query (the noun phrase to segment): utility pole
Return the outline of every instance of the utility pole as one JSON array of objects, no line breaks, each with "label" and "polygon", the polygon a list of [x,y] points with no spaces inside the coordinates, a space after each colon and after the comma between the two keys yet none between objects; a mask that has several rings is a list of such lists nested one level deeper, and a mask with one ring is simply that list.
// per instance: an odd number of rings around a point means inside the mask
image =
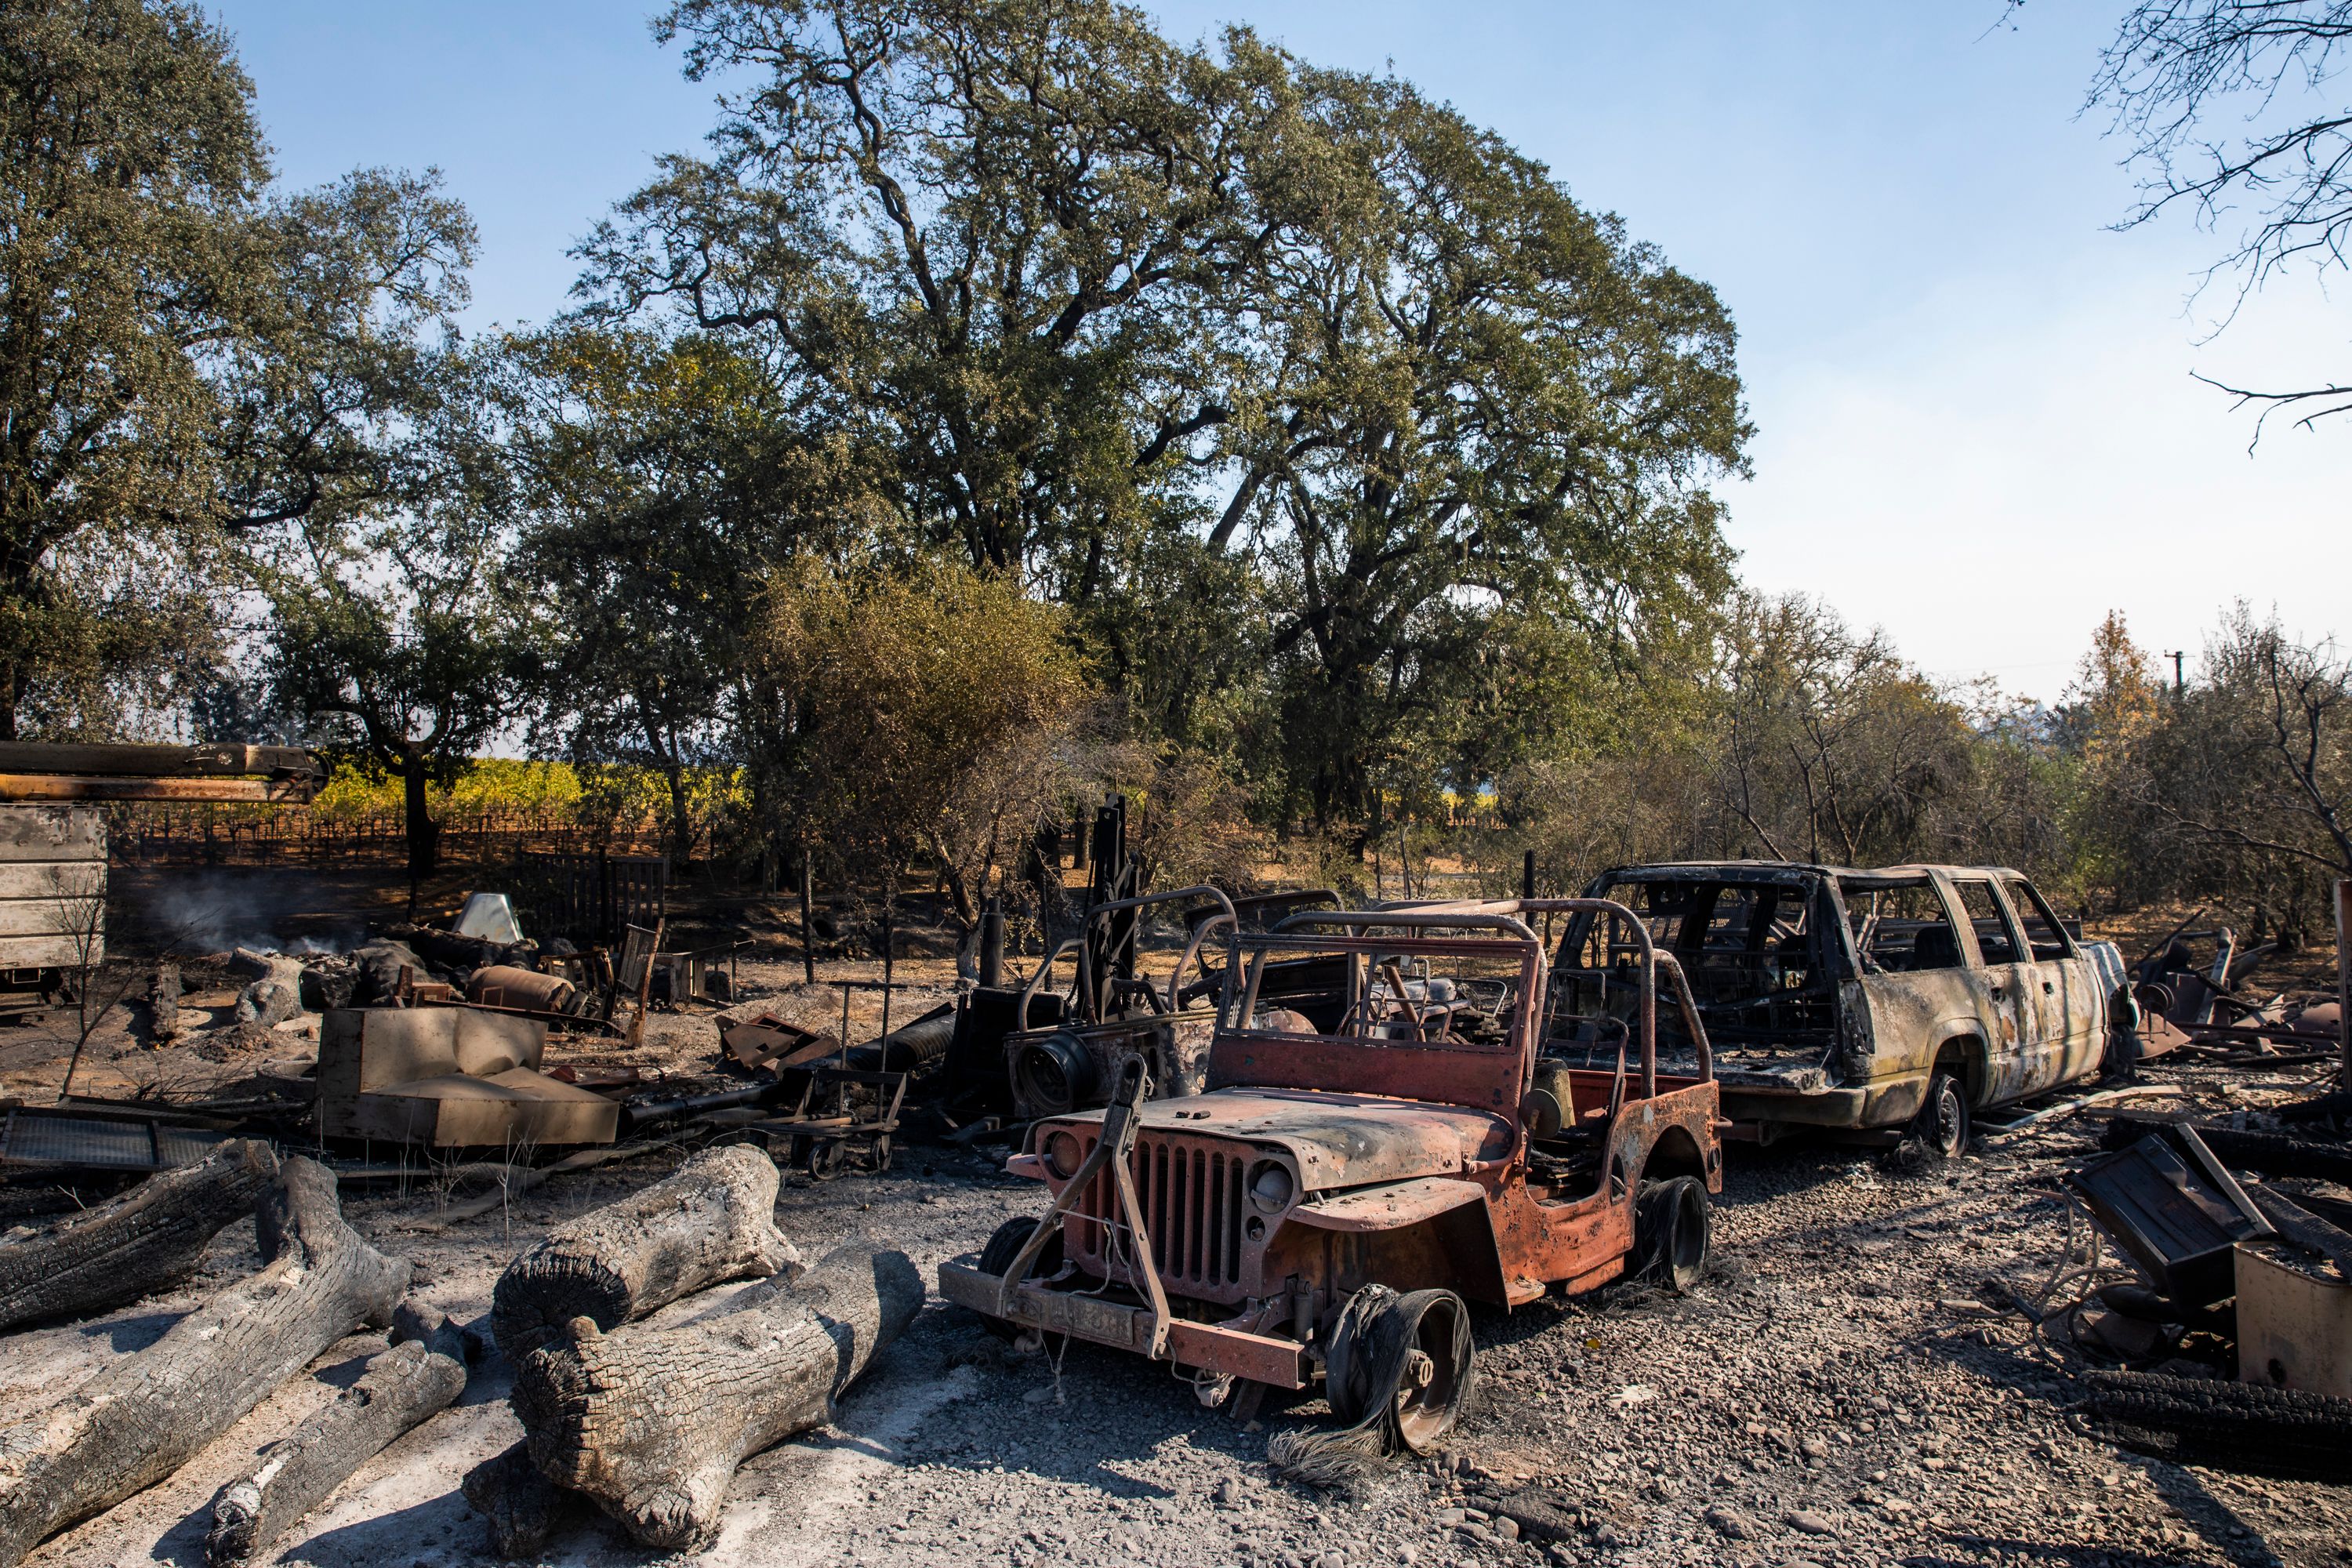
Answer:
[{"label": "utility pole", "polygon": [[2342,879],[2335,883],[2337,960],[2338,1030],[2341,1058],[2339,1066],[2339,1087],[2352,1090],[2352,879]]},{"label": "utility pole", "polygon": [[2165,657],[2170,658],[2175,667],[2175,692],[2177,697],[2183,694],[2185,690],[2184,667],[2185,650],[2179,650],[2167,653]]}]

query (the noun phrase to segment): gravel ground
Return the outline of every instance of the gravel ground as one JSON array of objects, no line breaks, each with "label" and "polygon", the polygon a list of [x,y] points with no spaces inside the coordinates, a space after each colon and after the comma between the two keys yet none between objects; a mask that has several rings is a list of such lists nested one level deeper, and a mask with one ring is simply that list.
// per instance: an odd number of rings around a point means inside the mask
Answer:
[{"label": "gravel ground", "polygon": [[[2010,1287],[2033,1298],[2058,1261],[2068,1231],[2053,1176],[2093,1147],[2094,1125],[2056,1121],[1941,1168],[1906,1173],[1882,1153],[1818,1146],[1736,1147],[1716,1216],[1716,1269],[1686,1298],[1634,1288],[1477,1318],[1481,1391],[1449,1454],[1388,1470],[1350,1495],[1309,1491],[1270,1479],[1264,1446],[1284,1426],[1326,1418],[1320,1400],[1269,1403],[1254,1426],[1203,1408],[1169,1371],[1074,1345],[1059,1361],[1003,1347],[961,1311],[933,1301],[827,1427],[756,1457],[737,1477],[721,1540],[692,1559],[656,1558],[594,1523],[561,1541],[547,1564],[973,1564],[1102,1563],[1299,1565],[1588,1563],[1638,1564],[2314,1563],[2352,1561],[2352,1491],[2178,1467],[2118,1450],[2077,1430],[2061,1357],[2011,1304]],[[504,1366],[493,1360],[459,1404],[378,1457],[283,1541],[277,1563],[437,1567],[488,1562],[486,1531],[456,1491],[464,1469],[516,1439]],[[976,1247],[1003,1217],[1039,1207],[1034,1185],[1004,1176],[989,1151],[912,1149],[887,1173],[785,1182],[778,1222],[807,1256],[861,1233],[908,1251],[923,1268]],[[463,1321],[484,1315],[498,1271],[549,1226],[667,1173],[669,1155],[562,1180],[499,1213],[432,1229],[441,1194],[350,1186],[346,1212],[372,1241],[420,1262],[419,1296]],[[209,1499],[259,1448],[353,1379],[380,1336],[347,1340],[171,1479],[36,1551],[28,1564],[197,1563]],[[100,1320],[19,1333],[0,1343],[0,1420],[22,1419],[110,1359],[142,1349],[200,1297],[255,1266],[250,1226],[223,1233],[188,1288]],[[709,1019],[665,1018],[631,1056],[681,1066],[709,1048]],[[1506,1512],[1548,1503],[1563,1540],[1516,1540]],[[2156,1069],[2223,1104],[2219,1074]]]}]

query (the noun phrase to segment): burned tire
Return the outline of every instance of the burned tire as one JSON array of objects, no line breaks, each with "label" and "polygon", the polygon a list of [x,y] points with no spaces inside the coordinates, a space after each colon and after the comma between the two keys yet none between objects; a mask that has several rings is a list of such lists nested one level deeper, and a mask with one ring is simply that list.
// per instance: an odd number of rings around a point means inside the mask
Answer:
[{"label": "burned tire", "polygon": [[[978,1264],[982,1272],[1001,1277],[1013,1266],[1038,1223],[1035,1218],[1015,1217],[1002,1224],[982,1248]],[[1033,1263],[1029,1278],[1050,1277],[1060,1269],[1063,1260],[1063,1237],[1058,1227]],[[1016,1323],[982,1312],[982,1321],[991,1334],[1008,1342],[1017,1337],[1020,1331]]]},{"label": "burned tire", "polygon": [[1327,1365],[1327,1393],[1334,1415],[1348,1426],[1360,1424],[1378,1413],[1388,1448],[1422,1456],[1436,1450],[1466,1407],[1475,1379],[1475,1352],[1465,1303],[1453,1291],[1432,1288],[1402,1295],[1375,1285],[1360,1291],[1347,1302],[1333,1331]]},{"label": "burned tire", "polygon": [[1948,1069],[1940,1068],[1932,1076],[1925,1100],[1910,1126],[1909,1131],[1926,1152],[1937,1159],[1954,1159],[1966,1149],[1972,1131],[1972,1120],[1964,1084],[1958,1075]]},{"label": "burned tire", "polygon": [[1636,1200],[1633,1276],[1682,1294],[1704,1277],[1711,1250],[1711,1218],[1707,1192],[1696,1177],[1680,1176],[1643,1184]]}]

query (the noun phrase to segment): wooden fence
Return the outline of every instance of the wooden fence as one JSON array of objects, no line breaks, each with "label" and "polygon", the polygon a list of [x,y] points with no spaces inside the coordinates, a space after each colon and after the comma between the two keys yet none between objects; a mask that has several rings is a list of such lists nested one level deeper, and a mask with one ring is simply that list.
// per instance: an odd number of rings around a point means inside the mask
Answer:
[{"label": "wooden fence", "polygon": [[[332,816],[300,806],[194,805],[143,802],[110,807],[110,855],[120,864],[304,864],[321,868],[357,863],[404,863],[406,853],[404,816],[397,811]],[[659,823],[584,824],[562,812],[491,807],[441,813],[440,858],[446,863],[491,864],[522,853],[640,855],[659,853],[664,847]]]}]

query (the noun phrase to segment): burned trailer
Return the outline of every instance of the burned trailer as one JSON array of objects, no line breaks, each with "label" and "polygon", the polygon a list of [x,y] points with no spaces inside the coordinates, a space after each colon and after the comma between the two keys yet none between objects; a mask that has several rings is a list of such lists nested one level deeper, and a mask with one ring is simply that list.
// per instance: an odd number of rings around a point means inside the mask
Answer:
[{"label": "burned trailer", "polygon": [[[1143,1062],[1149,1099],[1198,1094],[1218,1012],[1219,980],[1200,965],[1212,941],[1236,925],[1233,901],[1221,889],[1206,885],[1108,901],[1089,909],[1080,931],[1050,950],[1018,992],[1012,1016],[1017,1020],[1051,1019],[1042,1026],[1013,1029],[1003,1036],[1003,1061],[1014,1117],[1025,1121],[1107,1103],[1128,1059]],[[1143,910],[1177,904],[1196,904],[1187,944],[1164,986],[1136,974],[1135,943]],[[1070,959],[1067,991],[1055,992],[1046,985],[1057,963]]]},{"label": "burned trailer", "polygon": [[[2111,1031],[2128,1050],[2137,1012],[2114,944],[2081,942],[2025,878],[2010,868],[1906,865],[1868,870],[1775,860],[1640,865],[1605,871],[1587,891],[1634,910],[1653,943],[1675,956],[1696,997],[1735,1134],[1767,1141],[1801,1127],[1893,1139],[1908,1131],[1948,1156],[1965,1146],[1975,1113],[2094,1075],[2107,1062]],[[1633,1004],[1625,972],[1634,953],[1580,916],[1564,932],[1553,966],[1556,1029],[1624,1018]],[[1663,1048],[1685,1056],[1690,1047],[1668,1026]]]},{"label": "burned trailer", "polygon": [[[1147,1101],[1140,1060],[1129,1059],[1109,1108],[1042,1119],[1007,1168],[1044,1183],[1052,1198],[1042,1218],[1009,1220],[978,1254],[940,1265],[941,1294],[979,1312],[997,1332],[1060,1332],[1173,1363],[1212,1405],[1253,1384],[1300,1390],[1322,1382],[1342,1423],[1378,1425],[1388,1445],[1424,1453],[1440,1442],[1461,1411],[1473,1378],[1466,1302],[1509,1310],[1546,1294],[1586,1291],[1643,1268],[1681,1289],[1696,1279],[1707,1260],[1709,1194],[1721,1189],[1718,1107],[1701,1022],[1670,954],[1649,947],[1640,972],[1649,996],[1610,1068],[1574,1068],[1546,1055],[1546,956],[1525,915],[1605,910],[1572,899],[1426,910],[1299,912],[1268,933],[1229,933],[1202,1093]],[[1654,1000],[1668,984],[1698,1059],[1686,1074],[1660,1068]],[[1643,946],[1643,930],[1630,910],[1613,910],[1627,941]],[[1268,1005],[1268,980],[1287,973],[1291,984],[1286,1005]]]}]

